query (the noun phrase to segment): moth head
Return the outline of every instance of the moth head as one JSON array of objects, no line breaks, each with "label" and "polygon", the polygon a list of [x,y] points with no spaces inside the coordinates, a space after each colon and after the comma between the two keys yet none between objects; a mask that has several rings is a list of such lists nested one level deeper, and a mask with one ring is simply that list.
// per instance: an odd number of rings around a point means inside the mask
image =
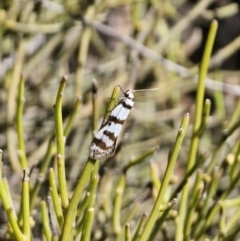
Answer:
[{"label": "moth head", "polygon": [[124,93],[124,97],[125,97],[132,100],[133,102],[134,100],[133,90],[130,89],[128,90]]}]

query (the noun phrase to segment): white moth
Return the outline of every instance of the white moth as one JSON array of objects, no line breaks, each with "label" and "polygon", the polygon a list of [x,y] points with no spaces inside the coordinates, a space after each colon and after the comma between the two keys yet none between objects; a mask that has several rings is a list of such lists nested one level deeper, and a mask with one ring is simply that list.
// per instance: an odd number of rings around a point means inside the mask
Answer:
[{"label": "white moth", "polygon": [[110,114],[106,120],[101,126],[97,133],[96,133],[94,138],[90,147],[90,151],[89,156],[93,159],[100,160],[104,160],[114,155],[115,151],[116,142],[122,128],[122,127],[130,112],[130,111],[134,104],[134,97],[133,92],[135,91],[130,89],[125,92],[124,93],[124,97],[120,98],[120,100],[113,110],[112,110]]},{"label": "white moth", "polygon": [[[134,104],[134,97],[133,92],[146,91],[146,89],[138,90],[134,90],[130,89],[125,92],[123,92],[124,96],[120,98],[120,100],[108,117],[101,126],[94,138],[91,145],[89,154],[90,158],[97,160],[104,160],[114,155],[115,151],[116,142],[119,135],[121,131],[122,127],[130,112],[130,111]],[[156,89],[147,89],[150,90],[158,90]]]}]

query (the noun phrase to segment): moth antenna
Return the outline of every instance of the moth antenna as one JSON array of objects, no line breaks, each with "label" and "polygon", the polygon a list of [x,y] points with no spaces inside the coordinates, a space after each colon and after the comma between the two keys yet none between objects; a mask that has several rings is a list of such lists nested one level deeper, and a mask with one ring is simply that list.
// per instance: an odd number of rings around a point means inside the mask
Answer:
[{"label": "moth antenna", "polygon": [[154,88],[150,89],[144,89],[136,90],[132,90],[133,92],[137,92],[150,91],[155,91],[160,89],[158,88]]},{"label": "moth antenna", "polygon": [[125,94],[125,93],[121,87],[120,85],[116,85],[119,87],[123,94]]}]

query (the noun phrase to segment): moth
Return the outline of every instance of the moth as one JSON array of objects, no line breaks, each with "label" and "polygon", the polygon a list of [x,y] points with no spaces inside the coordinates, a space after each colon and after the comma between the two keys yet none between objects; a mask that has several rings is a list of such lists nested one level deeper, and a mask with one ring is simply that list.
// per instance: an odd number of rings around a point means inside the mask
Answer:
[{"label": "moth", "polygon": [[[122,91],[124,95],[113,109],[98,131],[93,139],[92,143],[90,147],[90,151],[89,154],[90,158],[97,160],[104,160],[114,155],[117,139],[121,131],[122,127],[128,116],[132,107],[134,106],[134,92],[141,91],[146,91],[144,90],[134,90],[130,89],[125,92]],[[150,90],[155,90],[154,88]]]}]

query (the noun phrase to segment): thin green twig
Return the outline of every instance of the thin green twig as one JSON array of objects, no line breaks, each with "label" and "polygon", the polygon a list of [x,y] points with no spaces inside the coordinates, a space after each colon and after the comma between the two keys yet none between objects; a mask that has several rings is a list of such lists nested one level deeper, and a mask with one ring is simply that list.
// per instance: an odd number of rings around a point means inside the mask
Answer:
[{"label": "thin green twig", "polygon": [[16,122],[17,129],[18,143],[18,153],[20,162],[23,169],[26,168],[27,168],[27,160],[26,155],[24,138],[23,121],[23,114],[24,100],[25,102],[24,95],[24,80],[23,75],[21,75],[19,84],[18,89],[17,105]]},{"label": "thin green twig", "polygon": [[6,193],[2,177],[2,164],[3,166],[1,159],[2,161],[2,150],[0,150],[0,195],[2,202],[3,207],[7,215],[8,221],[12,229],[13,234],[18,241],[27,241],[28,239],[21,231],[17,222],[16,216],[15,213],[13,205],[12,207],[12,202],[9,202],[8,198],[8,194]]},{"label": "thin green twig", "polygon": [[139,239],[139,241],[144,241],[148,240],[149,235],[159,215],[159,209],[161,206],[163,202],[165,193],[167,189],[173,170],[176,161],[180,150],[181,148],[182,142],[188,125],[189,119],[189,114],[186,114],[182,120],[174,146],[172,151],[169,153],[168,164],[165,174],[163,178],[162,184],[153,208],[142,233]]},{"label": "thin green twig", "polygon": [[54,172],[52,168],[50,168],[49,171],[49,179],[50,191],[53,202],[53,204],[56,216],[60,227],[62,227],[63,223],[63,214],[61,206],[61,202],[58,195],[57,188],[55,180]]},{"label": "thin green twig", "polygon": [[128,222],[125,226],[125,241],[131,241],[132,239],[131,240],[130,226]]},{"label": "thin green twig", "polygon": [[30,214],[29,197],[29,180],[28,173],[27,169],[24,169],[23,172],[22,189],[22,209],[23,227],[23,232],[26,236],[28,240],[31,240],[31,235],[30,218]]},{"label": "thin green twig", "polygon": [[43,199],[40,204],[40,207],[42,219],[43,230],[45,237],[47,241],[51,241],[51,230],[49,226],[49,222],[48,213],[46,205],[46,203]]},{"label": "thin green twig", "polygon": [[92,171],[93,171],[95,164],[96,160],[89,159],[86,164],[83,170],[83,172],[76,187],[72,197],[70,201],[68,209],[66,211],[63,227],[62,234],[60,240],[63,241],[68,241],[72,234],[73,229],[73,225],[75,221],[77,210],[78,205],[81,199],[82,194],[84,189],[88,182]]},{"label": "thin green twig", "polygon": [[[205,48],[199,71],[199,78],[197,90],[196,103],[195,113],[191,143],[190,150],[186,171],[189,171],[194,165],[196,161],[199,140],[199,136],[201,128],[203,122],[202,120],[203,108],[205,88],[205,79],[206,79],[209,62],[215,38],[218,25],[217,21],[215,19],[211,24],[210,29]],[[182,241],[184,236],[183,233],[184,226],[186,213],[186,205],[188,198],[189,188],[188,181],[183,190],[180,202],[179,213],[176,224],[176,230],[175,241]]]},{"label": "thin green twig", "polygon": [[63,77],[60,84],[56,99],[56,102],[54,106],[54,110],[56,131],[57,153],[57,164],[58,174],[59,186],[60,194],[62,202],[62,207],[67,208],[69,204],[68,197],[66,181],[65,164],[65,150],[64,152],[65,141],[63,128],[62,111],[62,102],[63,92],[66,84],[67,78],[68,80],[67,76],[63,76]]}]

